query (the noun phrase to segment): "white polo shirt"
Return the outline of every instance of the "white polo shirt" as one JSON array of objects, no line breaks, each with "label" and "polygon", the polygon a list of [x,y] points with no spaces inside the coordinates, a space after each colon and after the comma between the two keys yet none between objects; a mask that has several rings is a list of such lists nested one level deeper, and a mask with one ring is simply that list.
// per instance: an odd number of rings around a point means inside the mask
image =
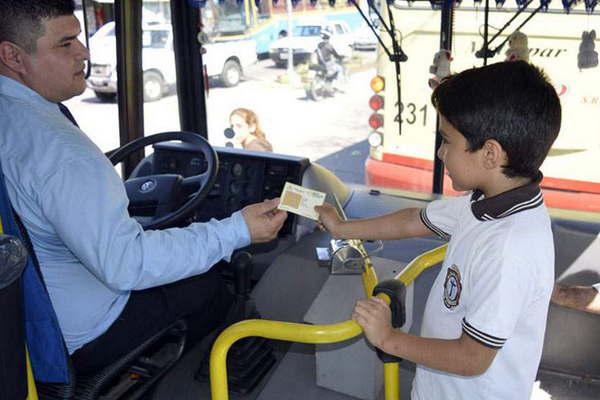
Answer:
[{"label": "white polo shirt", "polygon": [[418,366],[412,392],[412,400],[497,399],[509,400],[529,399],[541,357],[548,307],[554,281],[554,250],[551,223],[539,186],[540,178],[530,184],[487,199],[478,190],[469,195],[431,202],[421,213],[421,220],[436,234],[450,240],[445,260],[428,297],[420,336],[433,338],[454,339],[466,334],[483,345],[499,350],[487,371],[478,376],[466,377]]}]

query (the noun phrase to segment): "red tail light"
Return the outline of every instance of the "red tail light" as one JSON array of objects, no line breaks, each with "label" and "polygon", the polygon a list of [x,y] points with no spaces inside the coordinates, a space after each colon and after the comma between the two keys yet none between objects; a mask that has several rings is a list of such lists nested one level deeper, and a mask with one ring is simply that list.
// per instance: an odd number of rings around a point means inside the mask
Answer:
[{"label": "red tail light", "polygon": [[384,100],[382,96],[376,94],[371,97],[369,101],[369,105],[372,110],[376,111],[383,108],[384,104]]},{"label": "red tail light", "polygon": [[374,130],[379,128],[383,126],[383,117],[381,114],[375,113],[369,117],[369,126]]}]

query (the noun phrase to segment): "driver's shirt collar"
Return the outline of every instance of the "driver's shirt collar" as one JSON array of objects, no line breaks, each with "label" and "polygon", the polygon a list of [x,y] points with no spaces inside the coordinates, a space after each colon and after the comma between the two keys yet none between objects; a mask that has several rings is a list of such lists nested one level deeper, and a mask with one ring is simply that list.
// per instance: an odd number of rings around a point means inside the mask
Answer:
[{"label": "driver's shirt collar", "polygon": [[0,94],[22,101],[36,108],[52,113],[61,112],[57,103],[49,101],[32,89],[25,85],[11,78],[1,75],[0,76]]}]

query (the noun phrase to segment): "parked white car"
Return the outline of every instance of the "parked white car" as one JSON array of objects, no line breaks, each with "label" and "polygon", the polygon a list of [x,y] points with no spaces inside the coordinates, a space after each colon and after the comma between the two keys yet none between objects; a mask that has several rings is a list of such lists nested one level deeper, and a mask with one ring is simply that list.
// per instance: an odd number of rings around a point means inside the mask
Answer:
[{"label": "parked white car", "polygon": [[206,68],[207,75],[211,78],[216,78],[220,79],[224,86],[229,87],[236,86],[241,80],[245,68],[257,62],[256,41],[252,39],[243,39],[245,40],[223,41],[215,41],[203,45],[207,52],[203,55],[203,61]]},{"label": "parked white car", "polygon": [[[365,23],[354,32],[354,36],[353,47],[356,50],[361,50],[365,51],[376,50],[378,41],[374,33],[370,27]],[[375,29],[377,32],[379,24],[375,23]],[[382,35],[381,33],[378,34]]]},{"label": "parked white car", "polygon": [[[173,49],[173,37],[171,25],[164,23],[144,24],[142,42],[143,92],[145,101],[155,101],[165,95],[176,82],[176,73]],[[91,73],[87,81],[88,87],[92,89],[97,97],[104,101],[113,100],[117,93],[117,86],[115,32],[114,22],[109,22],[100,28],[90,40],[91,63]],[[243,68],[256,62],[256,45],[254,41],[247,40],[204,44],[207,51],[203,58],[205,63],[208,76],[212,78],[220,78],[225,86],[229,87],[237,85],[243,75]]]},{"label": "parked white car", "polygon": [[345,21],[323,21],[325,22],[309,23],[295,26],[292,37],[287,36],[276,40],[270,45],[269,52],[270,58],[279,66],[285,66],[288,59],[289,48],[291,47],[293,52],[293,63],[309,62],[308,61],[322,39],[320,36],[321,31],[327,29],[331,34],[330,41],[336,50],[341,56],[350,57],[352,52],[352,46],[354,42],[354,36]]}]

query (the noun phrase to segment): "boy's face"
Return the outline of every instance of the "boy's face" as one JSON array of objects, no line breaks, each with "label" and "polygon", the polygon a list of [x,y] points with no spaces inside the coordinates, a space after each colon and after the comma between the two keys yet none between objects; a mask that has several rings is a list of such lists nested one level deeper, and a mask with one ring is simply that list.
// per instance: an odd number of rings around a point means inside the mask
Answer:
[{"label": "boy's face", "polygon": [[79,21],[72,15],[42,20],[46,32],[37,41],[37,47],[35,52],[31,54],[23,52],[24,70],[21,75],[25,84],[50,101],[57,102],[65,100],[82,93],[86,89],[85,74],[85,62],[89,57],[88,51],[77,38],[80,32]]},{"label": "boy's face", "polygon": [[438,157],[444,162],[446,170],[452,181],[453,189],[457,191],[466,191],[475,189],[480,187],[481,180],[484,169],[481,161],[480,150],[473,152],[468,151],[468,143],[465,137],[440,114],[440,133],[442,137],[442,143],[437,153]]}]

